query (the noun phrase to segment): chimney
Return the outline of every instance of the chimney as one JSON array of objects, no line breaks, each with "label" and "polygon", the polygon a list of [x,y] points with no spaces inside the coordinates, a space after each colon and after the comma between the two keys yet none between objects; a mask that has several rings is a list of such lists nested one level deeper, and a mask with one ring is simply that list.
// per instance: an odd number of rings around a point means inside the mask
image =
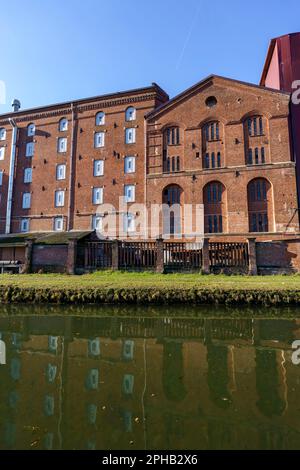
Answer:
[{"label": "chimney", "polygon": [[21,106],[21,104],[19,100],[15,99],[14,99],[12,103],[13,112],[18,112]]}]

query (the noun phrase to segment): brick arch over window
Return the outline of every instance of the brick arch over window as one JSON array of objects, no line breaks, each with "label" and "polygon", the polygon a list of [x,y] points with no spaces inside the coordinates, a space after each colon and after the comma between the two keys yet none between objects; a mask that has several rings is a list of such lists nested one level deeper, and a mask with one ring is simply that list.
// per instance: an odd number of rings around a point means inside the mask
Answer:
[{"label": "brick arch over window", "polygon": [[255,178],[248,183],[247,191],[248,207],[249,232],[269,232],[273,230],[273,212],[272,189],[270,182],[264,178]]},{"label": "brick arch over window", "polygon": [[[163,231],[165,236],[168,235],[174,236],[176,235],[181,235],[182,225],[182,213],[183,199],[184,193],[182,188],[179,185],[173,184],[164,188],[162,195],[162,201],[164,206],[163,213]],[[177,210],[169,210],[173,206],[177,206]]]},{"label": "brick arch over window", "polygon": [[221,182],[217,181],[212,181],[205,185],[203,189],[204,215],[204,229],[205,233],[221,233],[225,232],[226,218],[226,188]]}]

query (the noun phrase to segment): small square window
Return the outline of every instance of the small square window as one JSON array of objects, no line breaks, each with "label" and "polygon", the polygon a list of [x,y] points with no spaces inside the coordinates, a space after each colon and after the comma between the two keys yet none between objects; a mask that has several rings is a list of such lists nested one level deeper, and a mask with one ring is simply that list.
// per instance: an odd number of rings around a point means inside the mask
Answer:
[{"label": "small square window", "polygon": [[125,156],[124,166],[124,170],[126,174],[129,173],[134,173],[135,171],[135,157],[131,156],[127,156],[126,158]]},{"label": "small square window", "polygon": [[54,230],[57,231],[63,231],[63,227],[64,223],[63,221],[63,217],[57,217],[55,218],[54,219]]},{"label": "small square window", "polygon": [[94,163],[94,175],[95,177],[99,176],[103,176],[104,172],[104,160],[95,160]]},{"label": "small square window", "polygon": [[27,219],[22,219],[21,222],[21,228],[20,226],[21,232],[29,232],[29,219],[25,218]]},{"label": "small square window", "polygon": [[92,221],[92,230],[101,231],[103,226],[103,218],[102,216],[94,215]]}]

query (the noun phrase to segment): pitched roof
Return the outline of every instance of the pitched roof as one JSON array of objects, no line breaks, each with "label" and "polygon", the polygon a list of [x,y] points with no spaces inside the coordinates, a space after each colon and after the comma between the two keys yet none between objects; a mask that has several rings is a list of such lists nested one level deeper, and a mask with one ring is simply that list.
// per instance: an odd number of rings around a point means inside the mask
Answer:
[{"label": "pitched roof", "polygon": [[209,75],[209,76],[198,82],[189,88],[177,95],[165,103],[161,105],[154,110],[146,114],[146,119],[150,119],[155,116],[166,110],[176,103],[180,103],[179,102],[195,92],[197,89],[202,88],[206,84],[210,82],[214,79],[219,79],[253,88],[259,89],[265,91],[283,95],[290,95],[290,93],[281,91],[276,89],[269,88],[251,83],[246,82],[226,77],[214,74]]}]

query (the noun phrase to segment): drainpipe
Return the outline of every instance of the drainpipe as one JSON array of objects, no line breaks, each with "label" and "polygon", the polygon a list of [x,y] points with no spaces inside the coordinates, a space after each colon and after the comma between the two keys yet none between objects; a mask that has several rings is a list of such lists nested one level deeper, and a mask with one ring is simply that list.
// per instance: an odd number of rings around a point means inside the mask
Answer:
[{"label": "drainpipe", "polygon": [[7,203],[6,218],[6,222],[5,233],[7,234],[11,233],[11,224],[12,202],[13,197],[14,175],[15,170],[16,148],[18,128],[14,120],[10,118],[9,121],[13,129],[12,136],[11,152],[10,161],[9,177],[8,190]]},{"label": "drainpipe", "polygon": [[75,138],[74,111],[74,106],[72,102],[71,104],[72,120],[72,125],[71,146],[70,154],[69,183],[69,189],[68,210],[68,218],[67,231],[70,231],[72,227],[71,217],[72,215],[73,192],[74,188],[73,187],[73,175],[74,145]]}]

